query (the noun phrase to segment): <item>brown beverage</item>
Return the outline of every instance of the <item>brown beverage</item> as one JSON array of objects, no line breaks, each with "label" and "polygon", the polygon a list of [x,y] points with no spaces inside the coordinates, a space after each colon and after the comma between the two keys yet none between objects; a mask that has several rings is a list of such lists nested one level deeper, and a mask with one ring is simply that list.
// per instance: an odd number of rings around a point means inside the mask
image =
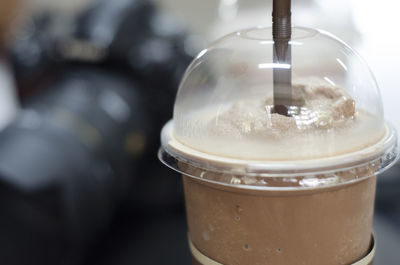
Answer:
[{"label": "brown beverage", "polygon": [[[360,95],[350,89],[337,87],[329,77],[300,79],[293,86],[293,101],[300,103],[289,108],[290,116],[284,116],[273,112],[272,98],[259,83],[271,83],[256,71],[275,66],[251,56],[253,48],[270,43],[256,39],[262,34],[269,35],[264,29],[254,29],[248,39],[248,32],[240,32],[222,39],[218,61],[212,61],[218,42],[207,51],[204,60],[200,55],[189,69],[178,92],[173,121],[165,126],[162,133],[162,146],[159,155],[163,163],[181,173],[183,178],[188,226],[188,240],[194,264],[211,265],[254,265],[261,264],[288,265],[348,265],[352,264],[363,265],[372,264],[375,248],[372,232],[372,226],[377,175],[394,163],[397,157],[397,140],[395,131],[383,122],[380,99],[375,85],[370,86],[372,98]],[[320,37],[323,41],[331,39],[309,30],[310,36],[302,35],[300,47],[307,46],[305,39],[309,38],[312,43]],[[344,64],[335,52],[333,58],[338,65]],[[230,46],[237,47],[237,51],[227,52]],[[200,78],[200,72],[207,76],[211,74],[212,78]],[[200,85],[205,90],[204,95],[198,92]],[[238,42],[236,46],[229,42],[230,38]],[[242,90],[244,84],[250,85],[248,90]],[[310,46],[310,55],[317,46]],[[349,52],[346,45],[343,52]]]},{"label": "brown beverage", "polygon": [[321,265],[352,264],[366,256],[371,250],[371,232],[376,181],[376,176],[358,182],[340,187],[320,189],[305,191],[263,191],[229,188],[200,181],[184,175],[185,197],[190,239],[199,252],[213,260],[223,264],[242,265],[249,264],[298,264]]}]

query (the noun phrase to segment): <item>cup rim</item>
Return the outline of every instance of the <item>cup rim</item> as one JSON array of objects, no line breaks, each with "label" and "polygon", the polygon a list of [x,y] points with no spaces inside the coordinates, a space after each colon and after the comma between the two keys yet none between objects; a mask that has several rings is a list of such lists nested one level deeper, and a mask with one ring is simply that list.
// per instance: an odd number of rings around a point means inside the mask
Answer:
[{"label": "cup rim", "polygon": [[[381,173],[390,168],[399,158],[396,129],[388,123],[385,124],[385,135],[376,143],[363,149],[341,155],[324,158],[284,161],[257,161],[228,158],[204,153],[184,145],[177,140],[173,133],[173,121],[169,121],[162,130],[161,137],[161,146],[158,156],[162,163],[176,171],[182,174],[215,183],[222,184],[218,181],[207,180],[183,169],[179,164],[184,164],[199,169],[204,172],[210,172],[218,174],[228,174],[234,176],[238,176],[259,177],[268,179],[277,178],[282,181],[282,178],[316,178],[323,181],[314,186],[306,186],[302,188],[330,187],[358,181]],[[356,172],[352,178],[340,179],[341,173],[345,172]],[[280,186],[286,190],[299,189],[299,186],[287,185],[287,183]],[[260,186],[251,185],[251,189],[265,189],[266,185]],[[250,185],[232,185],[232,183],[223,183],[229,186],[242,187],[247,187]],[[278,188],[274,185],[273,189]]]},{"label": "cup rim", "polygon": [[288,160],[268,160],[264,161],[258,160],[251,160],[232,158],[209,154],[202,152],[183,144],[177,140],[173,132],[173,121],[169,121],[162,129],[161,137],[162,149],[171,156],[183,162],[186,162],[194,166],[200,166],[201,168],[225,172],[225,168],[229,166],[229,173],[239,173],[249,175],[253,172],[258,176],[267,174],[271,176],[274,174],[287,176],[292,173],[296,175],[309,173],[316,174],[322,174],[327,173],[331,170],[336,172],[338,169],[349,170],[357,166],[364,165],[379,158],[386,158],[391,162],[398,160],[397,136],[396,131],[392,125],[388,123],[385,124],[385,133],[381,139],[376,143],[359,150],[343,154],[327,157],[310,159]]}]

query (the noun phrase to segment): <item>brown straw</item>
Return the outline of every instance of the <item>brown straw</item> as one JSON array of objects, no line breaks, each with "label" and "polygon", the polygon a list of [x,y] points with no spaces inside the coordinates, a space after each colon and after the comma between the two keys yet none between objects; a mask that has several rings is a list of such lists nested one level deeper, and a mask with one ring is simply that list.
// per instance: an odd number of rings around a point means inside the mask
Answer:
[{"label": "brown straw", "polygon": [[287,107],[292,105],[292,81],[291,58],[291,48],[289,44],[291,37],[291,0],[273,0],[273,38],[274,42],[273,61],[277,66],[273,68],[273,78],[274,82],[273,86],[274,102],[274,112],[288,116],[288,111]]}]

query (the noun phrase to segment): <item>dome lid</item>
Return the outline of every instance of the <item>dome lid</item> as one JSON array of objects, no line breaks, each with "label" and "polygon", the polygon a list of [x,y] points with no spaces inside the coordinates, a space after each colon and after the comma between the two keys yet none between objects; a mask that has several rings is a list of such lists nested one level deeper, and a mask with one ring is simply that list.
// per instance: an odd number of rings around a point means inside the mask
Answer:
[{"label": "dome lid", "polygon": [[[381,97],[375,80],[367,65],[350,47],[328,33],[308,28],[293,28],[293,35],[290,43],[292,54],[292,65],[273,62],[273,44],[271,28],[254,28],[233,33],[212,44],[209,48],[201,52],[188,69],[179,89],[174,110],[174,132],[177,139],[182,143],[199,151],[227,157],[256,160],[293,160],[332,156],[360,149],[375,143],[383,136],[384,123]],[[273,113],[273,70],[277,68],[291,68],[293,101],[295,105],[288,109],[294,113],[289,117]]]},{"label": "dome lid", "polygon": [[[381,159],[378,164],[374,163],[372,174],[384,169],[397,158],[397,140],[395,132],[384,121],[382,102],[378,87],[373,75],[364,61],[346,44],[327,32],[308,28],[294,27],[289,45],[291,50],[291,63],[274,61],[274,45],[271,28],[256,27],[232,33],[215,42],[199,54],[188,68],[179,88],[175,103],[173,121],[164,127],[162,134],[162,154],[197,167],[220,172],[241,172],[241,174],[266,175],[315,174],[339,168],[349,168]],[[291,95],[291,105],[286,105],[289,115],[281,115],[274,110],[274,71],[278,69],[289,70],[292,78]],[[160,157],[166,164],[178,170],[177,166],[165,161],[166,157]]]}]

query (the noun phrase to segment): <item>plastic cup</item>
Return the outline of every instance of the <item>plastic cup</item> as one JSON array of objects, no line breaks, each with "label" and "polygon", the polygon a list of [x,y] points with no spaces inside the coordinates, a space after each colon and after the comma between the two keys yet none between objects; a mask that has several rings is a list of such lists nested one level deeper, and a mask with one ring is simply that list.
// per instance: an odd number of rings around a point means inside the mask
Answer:
[{"label": "plastic cup", "polygon": [[[305,28],[294,28],[292,43],[293,64],[289,66],[273,63],[269,28],[256,28],[234,33],[213,44],[199,55],[189,68],[181,84],[175,105],[174,119],[165,125],[161,134],[162,147],[158,155],[163,163],[182,174],[183,178],[188,227],[188,239],[194,264],[212,264],[239,265],[272,264],[278,265],[303,264],[311,265],[372,264],[375,246],[372,234],[372,226],[377,175],[391,166],[398,158],[396,133],[390,125],[384,123],[381,99],[375,80],[363,61],[346,45],[327,33]],[[293,74],[299,81],[294,97],[303,102],[302,108],[287,106],[292,111],[292,117],[271,116],[269,99],[272,89],[271,73],[275,67],[292,67]],[[312,76],[313,82],[303,81]],[[260,110],[265,108],[265,118]],[[325,53],[324,60],[319,59]]]}]

